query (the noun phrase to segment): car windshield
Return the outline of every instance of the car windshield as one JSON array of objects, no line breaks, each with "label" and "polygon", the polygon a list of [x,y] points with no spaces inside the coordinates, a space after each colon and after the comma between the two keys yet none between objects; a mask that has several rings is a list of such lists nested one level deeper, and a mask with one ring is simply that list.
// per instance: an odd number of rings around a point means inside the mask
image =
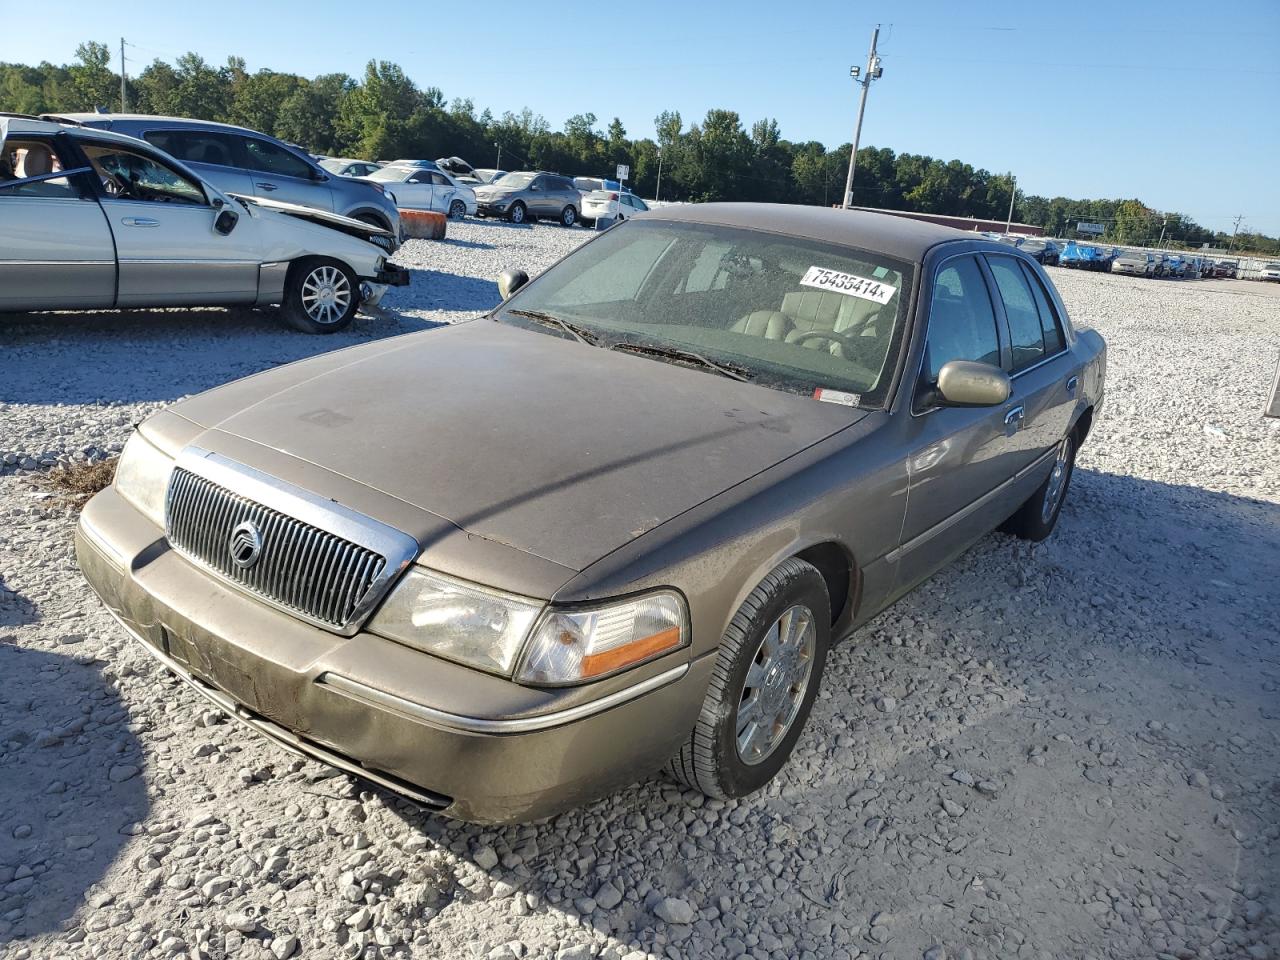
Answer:
[{"label": "car windshield", "polygon": [[529,173],[518,173],[508,173],[494,181],[494,185],[512,189],[522,189],[528,186],[537,174]]},{"label": "car windshield", "polygon": [[711,225],[648,220],[628,221],[604,233],[517,293],[495,313],[496,320],[557,336],[569,336],[568,324],[603,348],[651,348],[671,354],[670,360],[710,361],[759,385],[810,396],[818,389],[854,394],[851,402],[864,407],[883,406],[895,370],[913,274],[911,265],[880,254],[798,237]]},{"label": "car windshield", "polygon": [[1020,248],[1029,251],[1039,251],[1046,248],[1046,244],[1043,240],[1025,239],[1018,244]]},{"label": "car windshield", "polygon": [[1265,265],[1264,269],[1271,270],[1280,270],[1280,262],[1272,262]]},{"label": "car windshield", "polygon": [[340,173],[344,171],[349,166],[350,161],[328,158],[318,161],[321,167],[331,172]]},{"label": "car windshield", "polygon": [[401,182],[419,171],[419,168],[390,165],[378,169],[368,174],[364,179],[386,182]]}]

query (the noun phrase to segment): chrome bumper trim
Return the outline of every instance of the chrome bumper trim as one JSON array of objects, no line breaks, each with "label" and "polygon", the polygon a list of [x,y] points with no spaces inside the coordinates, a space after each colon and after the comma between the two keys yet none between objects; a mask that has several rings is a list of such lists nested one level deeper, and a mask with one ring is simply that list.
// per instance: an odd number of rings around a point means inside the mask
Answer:
[{"label": "chrome bumper trim", "polygon": [[686,663],[611,694],[578,706],[546,714],[522,718],[499,720],[459,715],[433,708],[369,686],[331,672],[324,673],[314,682],[329,687],[339,693],[369,705],[387,709],[409,718],[464,733],[495,735],[527,733],[562,726],[597,714],[630,701],[679,680],[688,672],[690,664]]}]

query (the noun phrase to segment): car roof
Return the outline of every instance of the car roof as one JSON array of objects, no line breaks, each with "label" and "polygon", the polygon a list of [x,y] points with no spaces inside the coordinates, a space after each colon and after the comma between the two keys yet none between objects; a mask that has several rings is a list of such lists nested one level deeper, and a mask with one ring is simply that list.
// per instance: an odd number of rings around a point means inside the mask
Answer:
[{"label": "car roof", "polygon": [[[881,252],[898,259],[919,262],[930,248],[942,243],[964,240],[983,240],[980,235],[924,221],[887,214],[813,206],[757,203],[707,203],[662,207],[644,215],[644,219],[657,219],[763,230]],[[1007,252],[1007,246],[984,240],[983,245]]]},{"label": "car roof", "polygon": [[205,129],[250,133],[274,140],[278,138],[245,127],[213,121],[190,118],[145,114],[132,114],[66,113],[58,115],[79,123],[96,123],[121,121],[128,122],[142,122],[163,126],[169,124]]},{"label": "car roof", "polygon": [[0,116],[0,139],[4,139],[11,135],[26,133],[47,135],[66,132],[76,135],[91,135],[95,138],[105,139],[124,143],[135,144],[139,142],[137,138],[101,128],[84,128],[77,125],[50,120],[34,119],[24,117]]}]

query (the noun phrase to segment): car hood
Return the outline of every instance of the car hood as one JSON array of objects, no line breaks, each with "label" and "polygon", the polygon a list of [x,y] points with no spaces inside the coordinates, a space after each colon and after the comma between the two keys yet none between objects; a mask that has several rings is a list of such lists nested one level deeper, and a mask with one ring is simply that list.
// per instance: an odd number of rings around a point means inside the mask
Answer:
[{"label": "car hood", "polygon": [[169,409],[198,424],[283,452],[441,517],[463,530],[577,571],[667,520],[863,418],[864,412],[629,354],[613,352],[485,320],[389,341],[296,363],[200,395]]},{"label": "car hood", "polygon": [[373,243],[383,249],[390,250],[394,245],[395,236],[391,231],[350,217],[319,209],[267,198],[230,192],[229,196],[241,202],[321,225]]}]

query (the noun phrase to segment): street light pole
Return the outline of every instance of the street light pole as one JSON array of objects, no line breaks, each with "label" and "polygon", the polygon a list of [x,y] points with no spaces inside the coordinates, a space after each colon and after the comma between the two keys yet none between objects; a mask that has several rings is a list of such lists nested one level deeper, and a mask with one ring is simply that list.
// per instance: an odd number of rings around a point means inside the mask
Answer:
[{"label": "street light pole", "polygon": [[125,39],[122,37],[120,41],[120,58],[121,74],[120,96],[121,104],[120,111],[122,114],[127,112],[126,75],[125,44]]},{"label": "street light pole", "polygon": [[876,52],[879,28],[877,24],[872,36],[865,74],[859,78],[860,69],[856,66],[851,68],[850,74],[862,87],[857,118],[852,143],[849,167],[846,181],[843,208],[848,210],[852,204],[852,189],[856,165],[856,157],[859,145],[861,129],[869,87],[873,79],[879,78],[882,72]]},{"label": "street light pole", "polygon": [[1011,194],[1009,210],[1006,226],[1006,235],[1010,234],[1014,205],[1016,194],[1016,179],[1010,171],[1011,190]]},{"label": "street light pole", "polygon": [[497,149],[497,158],[495,166],[497,170],[501,169],[501,144],[495,141],[494,145]]},{"label": "street light pole", "polygon": [[657,150],[659,165],[657,177],[657,184],[655,194],[655,201],[660,201],[660,192],[662,169],[662,148],[660,145]]}]

